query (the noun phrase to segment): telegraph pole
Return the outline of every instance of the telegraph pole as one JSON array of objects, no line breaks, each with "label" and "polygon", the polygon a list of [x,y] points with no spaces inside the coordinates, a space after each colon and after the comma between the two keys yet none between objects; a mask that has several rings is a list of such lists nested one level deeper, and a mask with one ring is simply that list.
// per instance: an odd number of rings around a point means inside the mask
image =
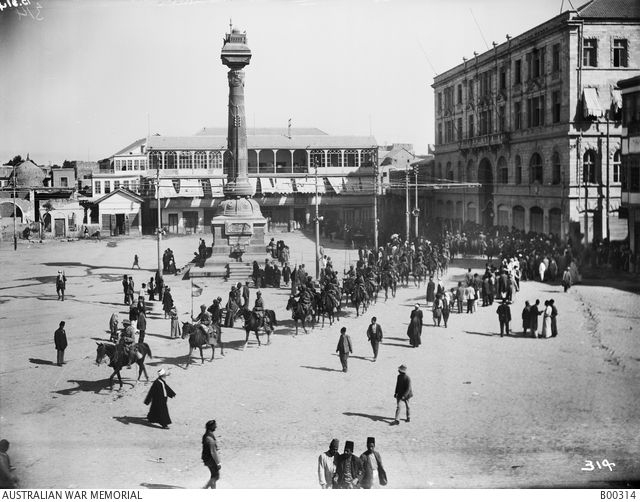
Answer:
[{"label": "telegraph pole", "polygon": [[316,260],[315,265],[315,270],[316,280],[319,280],[320,276],[320,258],[319,245],[320,241],[319,222],[319,215],[318,192],[318,169],[317,162],[314,162],[315,172],[315,216],[314,220],[315,224],[315,256]]},{"label": "telegraph pole", "polygon": [[14,251],[18,250],[17,249],[17,240],[16,217],[17,213],[16,198],[16,165],[13,165],[13,201],[14,205],[13,212],[13,224],[14,230],[13,228]]},{"label": "telegraph pole", "polygon": [[415,220],[415,234],[416,240],[419,236],[419,231],[418,227],[419,219],[419,215],[420,209],[419,211],[418,196],[418,166],[414,166],[415,174],[415,208],[414,212]]},{"label": "telegraph pole", "polygon": [[405,225],[406,229],[405,236],[405,241],[408,242],[410,238],[410,222],[409,199],[409,161],[407,158],[407,162],[405,172],[405,210],[406,218]]},{"label": "telegraph pole", "polygon": [[378,180],[378,176],[379,172],[378,167],[378,162],[377,149],[374,158],[374,203],[373,207],[374,229],[374,246],[376,255],[377,257],[379,240],[378,231],[378,219],[377,202]]},{"label": "telegraph pole", "polygon": [[161,234],[162,230],[161,221],[160,191],[160,166],[156,165],[156,190],[157,212],[157,265],[159,277],[162,277],[161,252]]}]

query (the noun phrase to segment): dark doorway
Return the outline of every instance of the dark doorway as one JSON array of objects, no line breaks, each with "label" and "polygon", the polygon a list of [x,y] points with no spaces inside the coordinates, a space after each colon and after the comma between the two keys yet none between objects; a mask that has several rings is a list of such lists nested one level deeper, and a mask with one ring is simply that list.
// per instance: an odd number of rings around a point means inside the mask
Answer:
[{"label": "dark doorway", "polygon": [[65,235],[65,219],[60,219],[56,218],[54,223],[55,227],[54,226],[55,230],[54,236],[57,237],[64,237]]},{"label": "dark doorway", "polygon": [[123,235],[126,233],[125,226],[125,215],[123,214],[116,214],[115,217],[115,225],[114,234],[117,235]]}]

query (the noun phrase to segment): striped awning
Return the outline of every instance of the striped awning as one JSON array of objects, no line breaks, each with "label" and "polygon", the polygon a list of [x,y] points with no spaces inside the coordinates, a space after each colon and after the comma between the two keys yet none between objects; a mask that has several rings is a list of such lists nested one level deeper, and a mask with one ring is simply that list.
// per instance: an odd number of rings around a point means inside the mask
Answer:
[{"label": "striped awning", "polygon": [[344,180],[343,177],[327,177],[327,179],[330,185],[336,194],[340,194],[341,193],[346,189],[344,184]]},{"label": "striped awning", "polygon": [[204,193],[202,185],[200,179],[180,179],[180,182],[178,196],[181,197],[203,197]]},{"label": "striped awning", "polygon": [[[315,194],[316,190],[316,182],[315,177],[311,178],[304,177],[306,178],[294,178],[294,182],[297,193],[311,194]],[[319,177],[317,181],[317,187],[318,193],[325,193],[326,191],[323,177]]]},{"label": "striped awning", "polygon": [[260,180],[261,192],[264,194],[268,194],[277,193],[276,185],[273,178],[260,178]]},{"label": "striped awning", "polygon": [[213,197],[223,197],[224,195],[223,190],[224,182],[223,184],[223,179],[219,178],[211,178],[210,181],[212,196]]},{"label": "striped awning", "polygon": [[177,193],[174,185],[172,179],[159,179],[159,194],[160,198],[173,198],[178,197],[178,193]]},{"label": "striped awning", "polygon": [[591,117],[596,118],[604,116],[605,111],[599,99],[598,92],[596,88],[584,88],[583,91],[583,107],[584,117],[587,118]]}]

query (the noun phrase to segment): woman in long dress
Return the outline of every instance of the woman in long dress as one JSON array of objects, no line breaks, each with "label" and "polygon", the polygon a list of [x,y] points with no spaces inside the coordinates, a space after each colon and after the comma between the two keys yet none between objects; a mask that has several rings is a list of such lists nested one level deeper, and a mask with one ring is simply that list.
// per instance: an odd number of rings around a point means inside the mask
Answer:
[{"label": "woman in long dress", "polygon": [[543,320],[542,333],[542,337],[545,338],[551,337],[552,333],[551,324],[551,320],[552,308],[548,301],[545,301],[545,308],[543,312]]}]

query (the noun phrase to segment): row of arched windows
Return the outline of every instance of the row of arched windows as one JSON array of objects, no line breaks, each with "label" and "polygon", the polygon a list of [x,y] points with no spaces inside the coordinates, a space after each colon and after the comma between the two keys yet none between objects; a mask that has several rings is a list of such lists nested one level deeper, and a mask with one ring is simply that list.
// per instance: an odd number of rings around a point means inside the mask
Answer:
[{"label": "row of arched windows", "polygon": [[[498,159],[495,179],[498,184],[545,184],[557,185],[561,183],[563,170],[561,157],[557,151],[553,153],[551,159],[551,172],[545,175],[544,161],[539,153],[534,152],[529,159],[527,172],[523,172],[523,162],[520,154],[514,157],[513,171],[511,171],[504,155]],[[438,181],[455,181],[474,182],[478,181],[475,161],[471,158],[464,169],[463,161],[458,161],[457,168],[457,178],[453,168],[452,162],[447,162],[443,171],[442,163],[438,163],[434,168],[433,177]],[[582,162],[582,183],[599,183],[601,170],[598,169],[597,156],[596,150],[590,149],[584,152]],[[610,182],[615,183],[620,182],[620,176],[621,154],[620,150],[616,150],[613,156],[612,171]]]}]

